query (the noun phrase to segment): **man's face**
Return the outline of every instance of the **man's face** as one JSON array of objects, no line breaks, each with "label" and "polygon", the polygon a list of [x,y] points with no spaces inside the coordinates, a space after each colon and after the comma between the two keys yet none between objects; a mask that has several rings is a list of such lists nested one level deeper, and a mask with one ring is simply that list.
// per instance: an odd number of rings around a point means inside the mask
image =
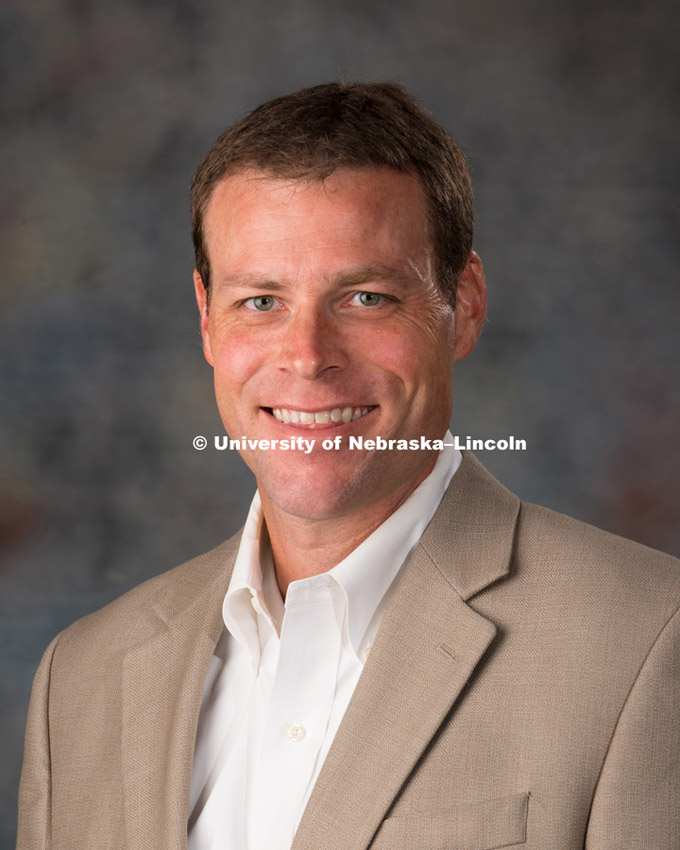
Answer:
[{"label": "man's face", "polygon": [[[217,403],[229,437],[272,440],[316,439],[314,451],[246,450],[241,453],[255,475],[264,501],[289,514],[314,520],[342,516],[410,491],[433,468],[433,452],[349,450],[348,436],[412,439],[443,437],[449,421],[452,401],[452,365],[455,358],[454,312],[434,281],[434,252],[427,232],[425,200],[417,178],[384,168],[337,170],[326,181],[277,179],[257,171],[246,171],[224,179],[214,190],[205,215],[206,246],[211,268],[211,297],[208,305],[200,276],[195,276],[206,359],[213,365]],[[320,441],[342,435],[342,449],[323,450]]]}]

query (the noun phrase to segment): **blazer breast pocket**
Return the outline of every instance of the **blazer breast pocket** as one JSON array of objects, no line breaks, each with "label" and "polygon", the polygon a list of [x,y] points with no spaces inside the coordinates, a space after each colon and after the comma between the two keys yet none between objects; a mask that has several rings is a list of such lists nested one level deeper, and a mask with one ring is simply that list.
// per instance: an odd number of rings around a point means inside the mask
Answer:
[{"label": "blazer breast pocket", "polygon": [[497,850],[508,847],[521,847],[526,841],[529,793],[520,793],[501,798],[450,809],[445,812],[425,812],[387,818],[383,823],[370,846],[371,850]]}]

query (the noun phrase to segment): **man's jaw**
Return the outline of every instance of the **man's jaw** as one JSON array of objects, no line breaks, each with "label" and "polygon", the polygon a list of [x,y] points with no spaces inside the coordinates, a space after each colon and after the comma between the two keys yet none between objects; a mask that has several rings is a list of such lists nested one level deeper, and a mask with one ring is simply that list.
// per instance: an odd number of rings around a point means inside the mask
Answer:
[{"label": "man's jaw", "polygon": [[302,430],[313,430],[335,428],[347,425],[370,415],[379,406],[375,405],[341,405],[332,407],[312,410],[281,406],[273,407],[263,407],[262,409],[280,423]]}]

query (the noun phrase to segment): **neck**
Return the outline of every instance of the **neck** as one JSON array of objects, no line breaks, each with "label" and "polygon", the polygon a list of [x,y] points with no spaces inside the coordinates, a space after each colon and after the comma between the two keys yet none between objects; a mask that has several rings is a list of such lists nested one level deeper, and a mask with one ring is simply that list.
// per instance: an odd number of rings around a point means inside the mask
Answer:
[{"label": "neck", "polygon": [[264,490],[260,490],[264,518],[266,523],[276,569],[277,580],[282,597],[285,599],[288,587],[291,582],[326,572],[344,559],[377,529],[390,515],[396,511],[433,469],[434,459],[418,478],[396,493],[391,493],[379,500],[343,515],[319,519],[312,519],[289,514],[282,510],[268,496]]}]

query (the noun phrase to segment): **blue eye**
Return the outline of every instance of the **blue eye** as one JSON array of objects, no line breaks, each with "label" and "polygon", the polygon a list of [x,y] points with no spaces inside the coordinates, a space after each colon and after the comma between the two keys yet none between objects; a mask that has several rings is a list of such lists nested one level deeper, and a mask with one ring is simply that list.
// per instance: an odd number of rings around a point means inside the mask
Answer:
[{"label": "blue eye", "polygon": [[272,310],[276,304],[276,300],[274,296],[268,295],[263,295],[261,296],[256,296],[248,299],[244,304],[252,305],[250,308],[261,312],[264,312]]},{"label": "blue eye", "polygon": [[383,294],[366,291],[360,291],[351,299],[354,301],[358,300],[361,305],[370,307],[379,305],[383,299]]}]

